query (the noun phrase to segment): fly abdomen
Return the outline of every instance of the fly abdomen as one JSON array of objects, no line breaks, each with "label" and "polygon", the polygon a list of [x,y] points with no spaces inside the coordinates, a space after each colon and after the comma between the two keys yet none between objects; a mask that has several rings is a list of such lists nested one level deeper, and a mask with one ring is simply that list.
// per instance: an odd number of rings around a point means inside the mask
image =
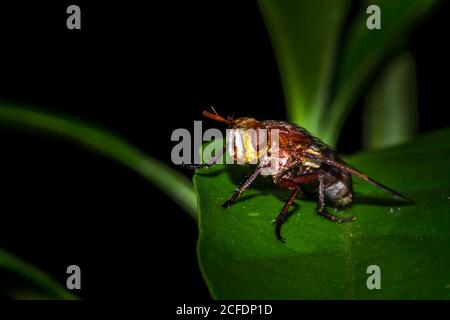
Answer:
[{"label": "fly abdomen", "polygon": [[335,172],[330,172],[325,173],[325,186],[324,191],[326,198],[334,203],[339,206],[345,206],[352,202],[352,179],[350,175],[341,171]]}]

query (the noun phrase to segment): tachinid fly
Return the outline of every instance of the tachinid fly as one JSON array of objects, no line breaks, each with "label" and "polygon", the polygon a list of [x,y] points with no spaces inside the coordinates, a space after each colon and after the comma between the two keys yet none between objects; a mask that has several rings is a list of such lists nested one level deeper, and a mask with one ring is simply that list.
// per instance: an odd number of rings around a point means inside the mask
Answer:
[{"label": "tachinid fly", "polygon": [[[227,149],[231,156],[242,163],[256,163],[256,170],[242,182],[233,194],[222,206],[226,208],[233,204],[238,198],[254,181],[260,174],[271,175],[274,184],[280,187],[292,190],[291,195],[274,222],[276,235],[278,239],[284,242],[281,232],[281,227],[284,222],[290,207],[299,193],[307,192],[315,194],[317,199],[317,213],[330,220],[339,223],[354,221],[355,217],[340,218],[333,215],[326,210],[325,205],[327,201],[332,203],[336,206],[342,207],[351,203],[353,197],[352,176],[356,176],[365,181],[383,190],[412,203],[412,201],[398,192],[374,180],[345,162],[328,146],[313,136],[305,129],[284,121],[269,120],[261,121],[248,117],[234,119],[230,117],[226,119],[216,114],[204,111],[203,116],[227,124],[230,128],[227,139],[229,145]],[[193,166],[186,166],[194,169],[212,166],[214,162]],[[277,131],[277,139],[276,143],[270,139],[273,130]],[[269,171],[264,169],[271,167]]]}]

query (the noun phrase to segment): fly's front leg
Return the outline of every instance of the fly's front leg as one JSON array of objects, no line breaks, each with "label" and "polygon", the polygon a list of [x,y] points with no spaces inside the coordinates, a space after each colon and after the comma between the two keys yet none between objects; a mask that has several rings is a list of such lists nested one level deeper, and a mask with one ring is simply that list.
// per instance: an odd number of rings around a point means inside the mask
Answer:
[{"label": "fly's front leg", "polygon": [[261,172],[261,167],[258,166],[254,172],[245,180],[244,180],[236,190],[232,196],[223,204],[222,205],[223,208],[227,208],[236,201],[241,194],[251,185]]},{"label": "fly's front leg", "polygon": [[223,155],[225,151],[226,150],[221,150],[220,152],[211,159],[201,164],[196,165],[192,165],[181,163],[181,165],[185,168],[193,170],[196,170],[204,168],[208,168],[214,165]]},{"label": "fly's front leg", "polygon": [[318,192],[317,209],[317,213],[322,216],[329,220],[333,221],[337,223],[343,223],[350,222],[356,220],[356,217],[350,217],[340,218],[333,215],[328,212],[325,207],[325,197],[323,176],[319,174],[319,188]]}]

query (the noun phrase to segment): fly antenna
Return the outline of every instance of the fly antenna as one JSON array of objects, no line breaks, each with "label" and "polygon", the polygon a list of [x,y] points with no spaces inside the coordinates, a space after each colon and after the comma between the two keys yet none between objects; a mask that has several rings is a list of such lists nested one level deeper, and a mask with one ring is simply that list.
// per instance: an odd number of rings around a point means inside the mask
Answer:
[{"label": "fly antenna", "polygon": [[213,106],[211,104],[211,108],[216,115],[219,116],[217,112]]},{"label": "fly antenna", "polygon": [[230,118],[226,119],[220,116],[216,111],[212,105],[211,108],[212,109],[214,113],[211,113],[207,111],[203,111],[202,114],[206,117],[213,120],[225,123],[228,125],[230,125],[234,122]]}]

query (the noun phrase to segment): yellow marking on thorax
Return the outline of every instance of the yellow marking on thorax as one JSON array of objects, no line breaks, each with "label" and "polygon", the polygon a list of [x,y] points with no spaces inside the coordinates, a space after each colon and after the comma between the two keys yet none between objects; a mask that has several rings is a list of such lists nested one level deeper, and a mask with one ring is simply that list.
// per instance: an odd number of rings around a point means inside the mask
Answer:
[{"label": "yellow marking on thorax", "polygon": [[244,161],[247,162],[257,161],[266,151],[268,149],[265,147],[261,150],[255,150],[253,145],[252,142],[252,138],[249,131],[243,129],[242,134],[242,138],[244,146],[245,151],[244,154]]},{"label": "yellow marking on thorax", "polygon": [[313,159],[309,158],[306,158],[302,159],[302,165],[307,167],[316,168],[320,168],[321,164],[320,161]]}]

